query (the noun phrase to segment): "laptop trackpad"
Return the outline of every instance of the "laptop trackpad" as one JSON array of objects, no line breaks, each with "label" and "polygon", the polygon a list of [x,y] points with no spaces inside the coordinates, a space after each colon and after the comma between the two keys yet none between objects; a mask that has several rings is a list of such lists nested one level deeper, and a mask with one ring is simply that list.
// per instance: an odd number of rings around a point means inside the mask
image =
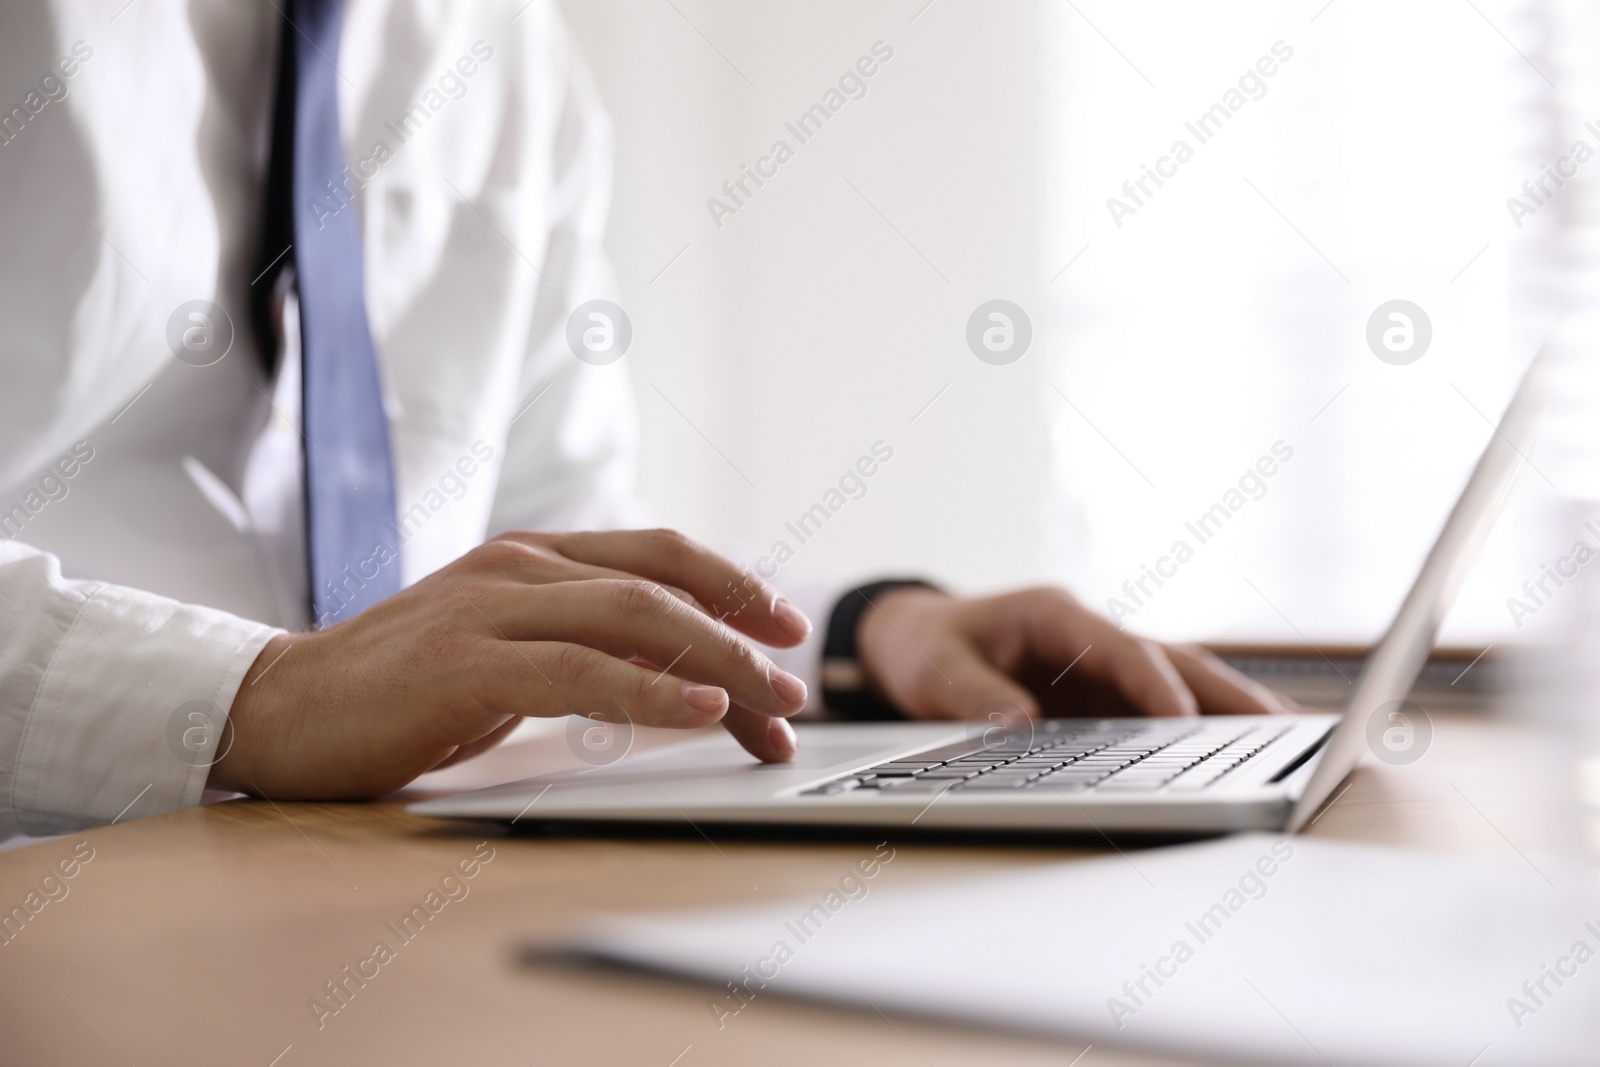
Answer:
[{"label": "laptop trackpad", "polygon": [[[549,776],[565,790],[578,786],[605,785],[689,779],[702,780],[729,775],[761,774],[810,779],[820,779],[888,758],[908,750],[906,726],[901,723],[898,731],[867,728],[807,727],[799,729],[800,744],[796,757],[791,762],[770,764],[757,761],[725,732],[624,758],[613,765]],[[910,751],[929,746],[918,737],[911,739]]]}]

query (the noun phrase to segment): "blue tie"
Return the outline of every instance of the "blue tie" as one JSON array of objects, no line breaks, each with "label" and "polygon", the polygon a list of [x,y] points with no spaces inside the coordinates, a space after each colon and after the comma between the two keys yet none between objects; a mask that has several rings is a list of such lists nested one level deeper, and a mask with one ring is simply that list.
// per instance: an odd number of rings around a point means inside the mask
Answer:
[{"label": "blue tie", "polygon": [[275,362],[276,342],[268,325],[275,273],[292,260],[299,301],[303,386],[302,407],[307,546],[313,616],[319,627],[348,618],[400,589],[398,544],[391,534],[397,514],[391,451],[374,347],[364,307],[361,233],[339,132],[337,63],[344,0],[288,0],[281,29],[263,238],[257,263],[264,267],[252,289],[253,310],[267,360]]}]

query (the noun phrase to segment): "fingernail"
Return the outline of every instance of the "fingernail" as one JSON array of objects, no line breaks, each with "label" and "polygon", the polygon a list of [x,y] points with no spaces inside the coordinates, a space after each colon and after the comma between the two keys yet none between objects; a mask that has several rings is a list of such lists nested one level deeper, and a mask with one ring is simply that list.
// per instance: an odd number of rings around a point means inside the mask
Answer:
[{"label": "fingernail", "polygon": [[774,602],[772,611],[775,621],[786,631],[793,635],[799,640],[811,634],[812,626],[808,618],[791,602],[785,598],[779,596]]},{"label": "fingernail", "polygon": [[797,752],[797,737],[791,725],[786,719],[771,719],[767,729],[769,742],[776,756],[781,760],[791,759]]},{"label": "fingernail", "polygon": [[728,706],[728,694],[721,688],[686,683],[682,688],[682,697],[685,703],[697,711],[709,714],[723,714]]},{"label": "fingernail", "polygon": [[793,705],[803,704],[807,697],[807,688],[801,680],[775,667],[769,670],[769,684],[773,691],[783,703]]}]

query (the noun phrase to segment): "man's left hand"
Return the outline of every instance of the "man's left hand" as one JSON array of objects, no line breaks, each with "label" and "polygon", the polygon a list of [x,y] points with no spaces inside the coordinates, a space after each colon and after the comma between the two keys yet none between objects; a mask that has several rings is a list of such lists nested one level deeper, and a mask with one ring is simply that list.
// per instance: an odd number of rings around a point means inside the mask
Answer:
[{"label": "man's left hand", "polygon": [[1299,708],[1198,647],[1165,645],[1127,633],[1059,588],[1036,588],[988,597],[959,598],[927,588],[907,587],[884,592],[860,618],[856,644],[870,687],[910,718],[1019,721],[1054,715],[1115,715],[1278,714]]}]

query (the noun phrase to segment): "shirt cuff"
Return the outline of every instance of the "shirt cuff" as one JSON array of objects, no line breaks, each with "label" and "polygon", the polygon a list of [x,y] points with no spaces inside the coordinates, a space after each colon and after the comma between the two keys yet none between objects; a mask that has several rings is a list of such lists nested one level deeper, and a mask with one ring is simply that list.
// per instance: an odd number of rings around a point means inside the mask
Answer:
[{"label": "shirt cuff", "polygon": [[114,585],[59,581],[37,616],[38,637],[53,631],[59,635],[24,721],[9,796],[13,816],[23,832],[37,836],[178,810],[199,803],[221,739],[232,737],[224,722],[243,677],[269,639],[284,631],[225,613]]}]

